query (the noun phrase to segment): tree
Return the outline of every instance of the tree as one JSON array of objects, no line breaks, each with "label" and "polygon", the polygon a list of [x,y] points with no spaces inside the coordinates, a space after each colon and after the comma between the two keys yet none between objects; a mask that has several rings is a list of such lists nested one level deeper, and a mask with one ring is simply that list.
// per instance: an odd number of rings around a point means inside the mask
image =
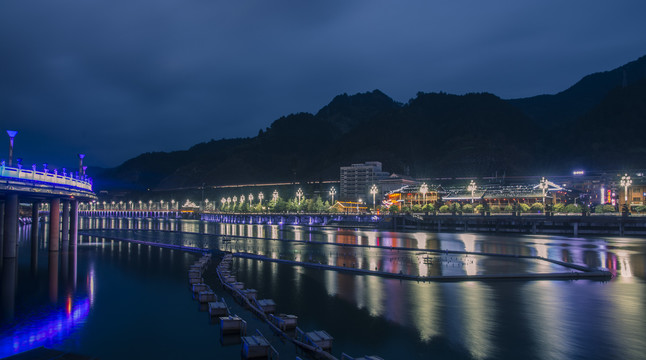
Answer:
[{"label": "tree", "polygon": [[286,210],[289,212],[294,212],[298,210],[298,205],[296,199],[293,198],[289,200],[286,205]]},{"label": "tree", "polygon": [[449,213],[450,211],[450,209],[448,205],[443,205],[439,207],[439,212],[442,213]]},{"label": "tree", "polygon": [[450,207],[450,211],[453,213],[456,213],[461,211],[461,207],[460,203],[456,203],[458,202],[454,203],[451,203],[449,207]]},{"label": "tree", "polygon": [[562,203],[558,203],[554,205],[554,209],[553,207],[555,213],[560,213],[564,212],[565,208],[565,205]]},{"label": "tree", "polygon": [[537,202],[537,203],[532,204],[531,208],[531,212],[535,213],[539,213],[544,211],[544,205],[541,203]]},{"label": "tree", "polygon": [[399,212],[399,207],[395,204],[391,205],[388,209],[388,210],[391,214],[395,214]]},{"label": "tree", "polygon": [[316,212],[324,212],[327,208],[327,207],[320,196],[316,196],[318,197],[313,201],[312,200],[313,205],[312,206],[312,210]]},{"label": "tree", "polygon": [[434,205],[429,203],[423,206],[422,211],[427,212],[433,212],[435,209]]},{"label": "tree", "polygon": [[519,203],[520,211],[524,213],[531,211],[530,210],[530,206],[528,204],[522,203],[520,205]]},{"label": "tree", "polygon": [[422,206],[418,204],[416,204],[412,206],[412,211],[413,213],[417,213],[422,212]]},{"label": "tree", "polygon": [[567,213],[577,213],[581,212],[581,209],[579,205],[577,204],[567,204],[569,205],[565,206],[564,211]]},{"label": "tree", "polygon": [[473,213],[474,210],[473,205],[469,204],[466,204],[462,206],[462,211],[465,213]]}]

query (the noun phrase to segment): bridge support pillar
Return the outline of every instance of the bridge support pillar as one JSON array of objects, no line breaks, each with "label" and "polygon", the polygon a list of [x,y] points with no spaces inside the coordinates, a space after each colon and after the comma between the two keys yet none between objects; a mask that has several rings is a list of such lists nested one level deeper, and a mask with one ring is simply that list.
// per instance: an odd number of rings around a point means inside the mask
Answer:
[{"label": "bridge support pillar", "polygon": [[70,249],[76,249],[78,241],[78,201],[74,199],[71,203],[70,212],[70,239],[71,241],[69,245]]},{"label": "bridge support pillar", "polygon": [[32,205],[32,209],[31,238],[31,261],[32,271],[37,271],[38,255],[38,242],[39,220],[39,207],[40,203],[35,201]]},{"label": "bridge support pillar", "polygon": [[66,250],[69,245],[69,218],[70,206],[69,201],[65,200],[61,202],[62,208],[62,220],[61,218],[62,226],[62,236],[61,234],[62,249]]},{"label": "bridge support pillar", "polygon": [[4,229],[4,225],[5,207],[5,203],[4,201],[0,201],[0,268],[1,268],[3,260],[3,249]]},{"label": "bridge support pillar", "polygon": [[6,197],[4,209],[3,249],[2,258],[16,258],[17,250],[18,217],[18,194],[13,194],[9,193]]},{"label": "bridge support pillar", "polygon": [[49,233],[49,252],[59,251],[60,227],[60,199],[56,198],[50,201],[50,210]]}]

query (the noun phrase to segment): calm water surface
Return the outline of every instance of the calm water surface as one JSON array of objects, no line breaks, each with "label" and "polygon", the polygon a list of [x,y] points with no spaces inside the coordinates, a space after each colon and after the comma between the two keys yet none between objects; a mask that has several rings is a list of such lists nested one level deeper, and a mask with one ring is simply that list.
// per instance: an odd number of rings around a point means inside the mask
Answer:
[{"label": "calm water surface", "polygon": [[[246,259],[235,258],[233,268],[239,281],[258,290],[259,298],[273,298],[278,305],[278,311],[298,315],[299,326],[306,331],[325,330],[334,337],[333,355],[379,355],[386,359],[521,359],[642,359],[646,349],[646,286],[646,240],[637,238],[569,238],[546,236],[506,236],[477,234],[412,232],[401,233],[346,229],[219,224],[194,221],[83,218],[80,225],[90,236],[81,236],[77,250],[50,256],[47,245],[47,226],[40,226],[37,252],[32,252],[29,227],[21,228],[18,262],[4,261],[2,272],[2,315],[0,329],[0,357],[41,345],[107,359],[162,358],[240,358],[240,345],[220,340],[218,325],[211,324],[188,290],[186,271],[199,254],[110,239],[121,238],[202,248],[250,252],[275,258],[416,275],[453,275],[568,272],[573,270],[539,260],[523,260],[467,254],[439,253],[425,250],[447,250],[514,255],[532,255],[608,269],[617,276],[610,281],[474,281],[435,283],[397,280]],[[235,303],[228,294],[217,287],[212,267],[204,278],[249,324],[249,330],[259,329],[274,343],[283,359],[292,359],[297,355],[293,347],[272,336],[270,329]],[[231,241],[223,242],[217,234],[226,234]]]}]

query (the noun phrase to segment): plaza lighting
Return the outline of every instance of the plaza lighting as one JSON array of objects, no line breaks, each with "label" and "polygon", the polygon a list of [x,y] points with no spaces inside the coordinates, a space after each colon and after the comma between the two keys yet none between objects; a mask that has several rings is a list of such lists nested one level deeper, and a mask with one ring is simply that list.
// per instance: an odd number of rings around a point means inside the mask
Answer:
[{"label": "plaza lighting", "polygon": [[222,209],[224,207],[226,203],[226,200],[223,196],[220,201],[222,205]]},{"label": "plaza lighting", "polygon": [[625,200],[626,206],[628,202],[627,190],[628,192],[628,187],[630,187],[632,183],[631,177],[626,174],[623,176],[622,177],[620,183],[621,186],[624,187]]},{"label": "plaza lighting", "polygon": [[209,201],[207,197],[205,200],[205,210],[208,210]]},{"label": "plaza lighting", "polygon": [[336,190],[334,186],[330,189],[329,193],[332,199],[332,205],[334,205],[334,197],[336,193]]},{"label": "plaza lighting", "polygon": [[139,210],[142,210],[142,201],[140,200],[138,201],[139,205]]},{"label": "plaza lighting", "polygon": [[273,194],[272,192],[272,199],[273,201],[277,201],[279,197],[279,194],[277,190],[274,190]]},{"label": "plaza lighting", "polygon": [[548,182],[545,178],[543,176],[539,184],[539,188],[542,190],[543,204],[545,204],[545,199],[548,188],[549,187]]},{"label": "plaza lighting", "polygon": [[160,200],[160,205],[162,211],[163,209],[164,201],[162,200]]},{"label": "plaza lighting", "polygon": [[298,198],[298,203],[300,206],[301,198],[303,196],[303,192],[301,188],[299,188],[296,193],[296,195]]},{"label": "plaza lighting", "polygon": [[258,195],[259,202],[262,207],[262,201],[264,197],[264,195],[261,191]]},{"label": "plaza lighting", "polygon": [[148,210],[152,210],[152,200],[149,200],[149,205]]},{"label": "plaza lighting", "polygon": [[170,202],[170,206],[171,210],[175,208],[175,199],[171,199]]},{"label": "plaza lighting", "polygon": [[373,184],[370,190],[371,195],[372,193],[373,199],[373,209],[377,208],[376,207],[376,195],[378,191],[376,184]]},{"label": "plaza lighting", "polygon": [[252,206],[252,202],[254,197],[252,193],[251,192],[248,196],[248,200],[250,201],[250,206]]},{"label": "plaza lighting", "polygon": [[245,200],[245,196],[243,195],[241,195],[239,199],[240,201],[241,206],[244,204]]},{"label": "plaza lighting", "polygon": [[230,204],[232,200],[231,197],[227,197],[226,201],[227,203],[228,206]]},{"label": "plaza lighting", "polygon": [[425,183],[423,183],[420,187],[419,192],[422,193],[423,197],[424,205],[426,205],[426,195],[428,192],[428,185]]},{"label": "plaza lighting", "polygon": [[474,203],[474,194],[477,188],[477,186],[474,180],[471,180],[469,185],[467,186],[467,190],[471,192],[472,204]]},{"label": "plaza lighting", "polygon": [[363,203],[362,202],[362,199],[358,199],[357,206],[357,213],[359,213],[359,204]]},{"label": "plaza lighting", "polygon": [[14,139],[17,133],[17,131],[9,130],[6,131],[10,138],[9,157],[9,161],[8,166],[12,166],[13,157],[13,153]]},{"label": "plaza lighting", "polygon": [[[130,210],[134,210],[133,206],[133,202],[131,201],[128,202],[130,206]],[[127,211],[127,208],[126,209]]]}]

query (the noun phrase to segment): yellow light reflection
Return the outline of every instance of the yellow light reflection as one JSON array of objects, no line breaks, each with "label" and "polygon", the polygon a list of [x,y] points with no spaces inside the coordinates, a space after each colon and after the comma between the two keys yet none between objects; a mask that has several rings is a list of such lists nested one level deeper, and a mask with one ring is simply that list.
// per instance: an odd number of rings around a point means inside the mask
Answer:
[{"label": "yellow light reflection", "polygon": [[619,250],[618,248],[615,252],[620,271],[620,274],[617,279],[622,282],[628,282],[632,283],[636,280],[634,278],[628,251],[624,250]]},{"label": "yellow light reflection", "polygon": [[472,356],[477,359],[481,359],[490,358],[493,347],[491,340],[491,336],[493,332],[492,325],[495,323],[491,317],[492,313],[488,310],[491,309],[489,289],[483,283],[477,282],[464,282],[460,284],[465,295],[461,296],[463,300],[464,315],[463,324],[465,331],[464,341]]},{"label": "yellow light reflection", "polygon": [[458,238],[463,242],[464,246],[466,252],[475,252],[475,248],[476,236],[472,234],[459,234]]}]

